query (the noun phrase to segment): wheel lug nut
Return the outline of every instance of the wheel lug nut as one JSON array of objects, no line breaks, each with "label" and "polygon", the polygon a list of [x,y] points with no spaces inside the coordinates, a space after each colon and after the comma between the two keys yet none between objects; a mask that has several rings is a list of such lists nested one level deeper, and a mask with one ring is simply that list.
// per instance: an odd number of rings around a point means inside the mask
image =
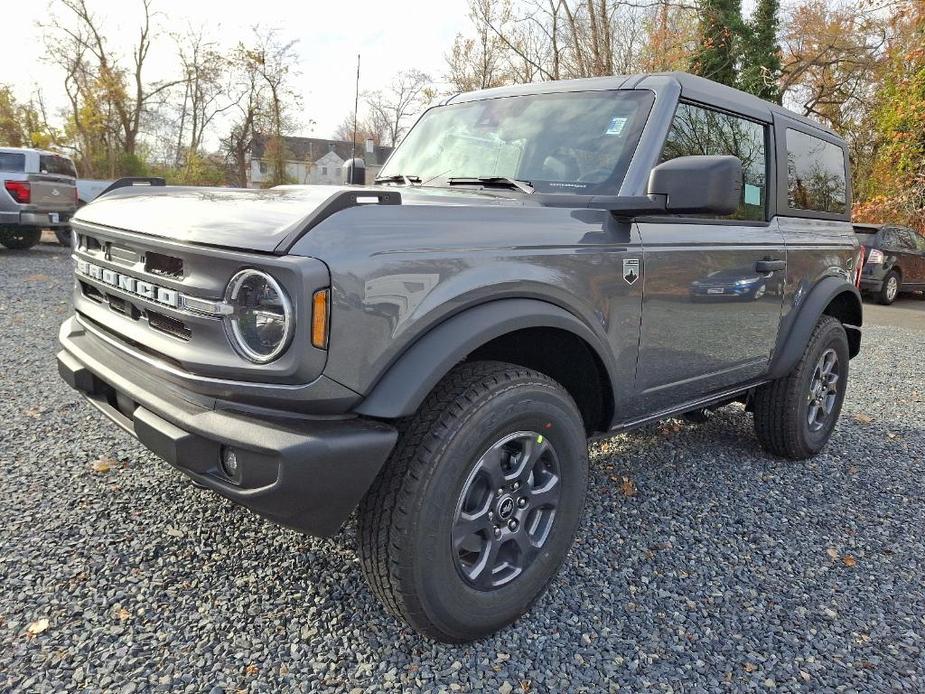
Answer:
[{"label": "wheel lug nut", "polygon": [[491,521],[494,519],[494,515],[492,511],[489,511],[487,515],[489,521]]},{"label": "wheel lug nut", "polygon": [[508,526],[509,530],[514,531],[517,529],[518,525],[517,521],[513,519],[512,519],[508,522]]},{"label": "wheel lug nut", "polygon": [[520,483],[518,482],[514,482],[512,486],[513,490],[517,491],[520,487]]},{"label": "wheel lug nut", "polygon": [[498,488],[496,493],[499,497],[503,495],[504,491],[502,488]]},{"label": "wheel lug nut", "polygon": [[495,527],[494,530],[494,534],[495,538],[500,538],[502,533],[501,529],[499,527]]},{"label": "wheel lug nut", "polygon": [[525,497],[521,497],[518,501],[518,507],[522,509],[526,507],[527,503],[527,499]]}]

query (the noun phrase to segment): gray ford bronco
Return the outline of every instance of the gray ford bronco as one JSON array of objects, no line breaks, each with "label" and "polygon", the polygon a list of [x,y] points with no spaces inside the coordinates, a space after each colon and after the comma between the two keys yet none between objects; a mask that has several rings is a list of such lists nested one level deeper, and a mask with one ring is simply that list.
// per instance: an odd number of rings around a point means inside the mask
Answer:
[{"label": "gray ford bronco", "polygon": [[314,535],[332,536],[356,510],[361,566],[372,589],[389,610],[431,638],[453,642],[478,638],[507,625],[530,608],[563,563],[579,524],[588,478],[587,438],[739,401],[754,418],[757,441],[774,456],[803,460],[824,448],[840,413],[851,359],[859,352],[862,309],[857,287],[859,246],[849,220],[851,196],[845,142],[821,126],[747,94],[687,74],[659,74],[522,85],[454,96],[423,115],[371,186],[285,186],[263,191],[150,187],[115,189],[76,215],[74,315],[60,329],[59,373],[110,419],[195,481],[280,524]]}]

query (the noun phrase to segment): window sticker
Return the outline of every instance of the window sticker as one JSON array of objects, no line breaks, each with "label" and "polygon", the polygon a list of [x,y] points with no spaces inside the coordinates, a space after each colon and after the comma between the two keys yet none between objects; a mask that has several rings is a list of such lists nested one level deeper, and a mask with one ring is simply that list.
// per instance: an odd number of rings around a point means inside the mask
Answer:
[{"label": "window sticker", "polygon": [[761,205],[761,192],[760,187],[746,183],[744,186],[744,203],[748,205],[753,205],[757,206]]},{"label": "window sticker", "polygon": [[606,135],[620,135],[628,119],[625,117],[613,117],[605,133]]}]

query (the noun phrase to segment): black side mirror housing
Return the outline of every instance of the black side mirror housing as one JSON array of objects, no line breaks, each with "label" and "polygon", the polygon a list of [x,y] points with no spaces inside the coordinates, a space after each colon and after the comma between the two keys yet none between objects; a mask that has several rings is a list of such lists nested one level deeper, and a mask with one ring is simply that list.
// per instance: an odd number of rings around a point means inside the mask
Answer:
[{"label": "black side mirror housing", "polygon": [[680,157],[666,161],[654,167],[650,173],[647,190],[648,196],[664,196],[665,202],[664,212],[670,214],[693,214],[724,215],[733,214],[741,202],[743,176],[741,159],[734,156],[697,155]]}]

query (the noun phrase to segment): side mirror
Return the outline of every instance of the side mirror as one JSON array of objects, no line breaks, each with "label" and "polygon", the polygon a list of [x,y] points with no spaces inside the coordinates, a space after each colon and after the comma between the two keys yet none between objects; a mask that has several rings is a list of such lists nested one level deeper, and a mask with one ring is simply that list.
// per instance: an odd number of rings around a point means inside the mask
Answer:
[{"label": "side mirror", "polygon": [[664,196],[665,202],[664,212],[671,214],[695,214],[726,215],[734,213],[741,201],[743,174],[740,158],[733,156],[719,156],[699,155],[678,157],[655,166],[650,173],[647,191],[648,195]]}]

